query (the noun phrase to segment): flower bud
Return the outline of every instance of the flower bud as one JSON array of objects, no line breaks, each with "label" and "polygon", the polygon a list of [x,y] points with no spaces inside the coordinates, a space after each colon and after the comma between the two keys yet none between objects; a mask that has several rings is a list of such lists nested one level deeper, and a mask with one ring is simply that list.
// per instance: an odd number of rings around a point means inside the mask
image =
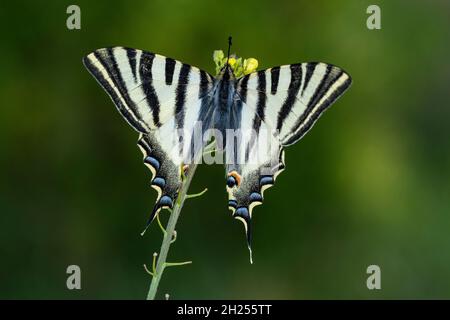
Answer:
[{"label": "flower bud", "polygon": [[220,65],[222,61],[224,58],[224,54],[222,50],[215,50],[213,53],[213,59],[216,65]]},{"label": "flower bud", "polygon": [[244,61],[244,74],[246,75],[251,73],[255,71],[258,67],[258,60],[257,60],[253,58],[249,58]]}]

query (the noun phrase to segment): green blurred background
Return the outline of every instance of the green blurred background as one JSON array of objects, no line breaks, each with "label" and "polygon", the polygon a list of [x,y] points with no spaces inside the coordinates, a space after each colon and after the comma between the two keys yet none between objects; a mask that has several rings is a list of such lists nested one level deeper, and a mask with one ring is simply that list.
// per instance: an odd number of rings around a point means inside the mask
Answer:
[{"label": "green blurred background", "polygon": [[[353,86],[322,118],[303,140],[286,151],[287,170],[280,176],[275,187],[266,192],[265,205],[254,209],[254,264],[250,266],[242,224],[231,218],[228,211],[223,166],[200,166],[191,188],[192,193],[208,187],[207,196],[187,202],[178,225],[178,239],[169,253],[170,261],[193,260],[192,265],[165,270],[158,297],[168,292],[174,299],[256,298],[307,299],[450,298],[450,143],[449,139],[450,27],[450,3],[446,1],[233,1],[75,1],[9,1],[0,5],[0,168],[0,298],[105,298],[144,299],[151,280],[141,265],[150,263],[153,251],[158,251],[162,238],[155,223],[143,238],[139,235],[154,204],[156,194],[149,186],[150,175],[136,146],[137,134],[124,122],[106,94],[82,66],[81,57],[99,47],[119,45],[149,50],[193,64],[213,73],[212,51],[226,48],[227,36],[234,35],[234,51],[240,56],[258,58],[261,68],[303,61],[325,61],[341,66],[353,76]],[[66,290],[66,267],[72,263],[82,267],[82,291]],[[382,290],[369,291],[366,287],[366,267],[372,264],[381,266]],[[81,30],[66,29],[66,7],[72,3],[81,6]],[[381,6],[382,30],[368,30],[366,9],[371,3]]]}]

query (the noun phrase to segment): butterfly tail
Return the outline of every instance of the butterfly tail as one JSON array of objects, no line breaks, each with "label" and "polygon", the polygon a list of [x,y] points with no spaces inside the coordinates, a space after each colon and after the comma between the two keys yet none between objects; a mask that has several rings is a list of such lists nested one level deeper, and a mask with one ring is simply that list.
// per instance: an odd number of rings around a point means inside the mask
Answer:
[{"label": "butterfly tail", "polygon": [[250,213],[247,207],[239,207],[234,211],[233,216],[236,219],[240,220],[244,225],[245,231],[246,233],[247,243],[250,255],[250,263],[253,263],[252,254],[252,247],[251,249],[252,241],[252,227]]},{"label": "butterfly tail", "polygon": [[163,195],[160,199],[158,199],[148,219],[144,229],[140,235],[144,235],[146,231],[152,222],[156,217],[159,214],[160,210],[165,208],[172,209],[173,207],[173,201],[171,197],[167,195]]}]

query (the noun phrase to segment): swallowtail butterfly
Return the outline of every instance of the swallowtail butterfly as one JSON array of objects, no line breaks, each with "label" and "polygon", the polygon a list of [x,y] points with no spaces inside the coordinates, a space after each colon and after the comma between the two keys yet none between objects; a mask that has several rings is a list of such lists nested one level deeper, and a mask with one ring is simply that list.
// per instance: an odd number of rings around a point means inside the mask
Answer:
[{"label": "swallowtail butterfly", "polygon": [[[222,138],[222,148],[226,151],[240,149],[243,161],[235,161],[238,155],[226,156],[226,186],[229,196],[228,205],[234,217],[244,222],[249,248],[251,241],[251,220],[253,207],[262,203],[264,190],[273,185],[278,174],[285,168],[283,148],[300,140],[311,128],[320,116],[351,85],[351,77],[339,67],[324,63],[302,63],[280,66],[251,73],[236,79],[228,61],[215,77],[200,69],[167,57],[145,51],[121,47],[112,47],[97,50],[84,57],[83,62],[87,69],[107,92],[124,118],[139,134],[138,144],[144,155],[144,162],[152,172],[151,184],[158,192],[156,203],[149,219],[149,224],[162,208],[172,208],[182,183],[182,173],[203,149],[208,141],[195,142],[195,132],[198,127],[203,131],[213,128],[226,137],[229,131],[249,129],[253,134],[251,139],[240,139],[236,146],[227,146],[233,139]],[[276,147],[267,151],[259,152],[274,140]],[[268,138],[263,136],[273,132]]]}]

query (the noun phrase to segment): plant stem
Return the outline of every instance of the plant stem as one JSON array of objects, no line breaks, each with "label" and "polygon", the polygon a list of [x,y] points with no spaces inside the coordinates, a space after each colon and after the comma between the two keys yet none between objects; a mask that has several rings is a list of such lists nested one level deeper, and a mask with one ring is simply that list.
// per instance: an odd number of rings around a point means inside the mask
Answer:
[{"label": "plant stem", "polygon": [[181,212],[184,202],[187,198],[187,192],[197,167],[197,163],[193,162],[189,167],[189,170],[181,186],[181,188],[171,213],[166,227],[163,240],[159,254],[157,262],[156,267],[147,296],[147,300],[154,300],[157,292],[158,286],[165,268],[167,265],[166,261],[168,253],[172,240],[175,229],[176,224]]}]

